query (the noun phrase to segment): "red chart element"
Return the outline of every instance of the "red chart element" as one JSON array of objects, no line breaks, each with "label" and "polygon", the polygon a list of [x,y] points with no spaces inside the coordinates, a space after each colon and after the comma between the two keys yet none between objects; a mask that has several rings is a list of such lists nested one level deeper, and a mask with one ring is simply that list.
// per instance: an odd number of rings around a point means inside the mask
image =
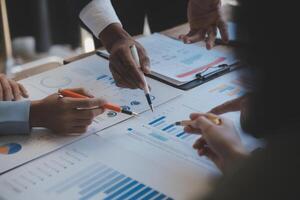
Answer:
[{"label": "red chart element", "polygon": [[188,76],[193,75],[197,73],[207,69],[211,67],[213,67],[222,62],[227,59],[225,57],[221,57],[219,58],[218,58],[214,61],[208,64],[195,69],[188,72],[186,72],[182,74],[177,75],[176,77],[179,78],[183,78]]}]

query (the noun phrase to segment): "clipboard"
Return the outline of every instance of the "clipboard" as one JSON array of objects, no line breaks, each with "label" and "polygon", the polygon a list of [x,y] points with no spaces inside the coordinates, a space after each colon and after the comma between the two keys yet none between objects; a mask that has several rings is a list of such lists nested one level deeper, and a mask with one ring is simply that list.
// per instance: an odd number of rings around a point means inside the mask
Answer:
[{"label": "clipboard", "polygon": [[[146,74],[146,76],[153,79],[173,87],[179,89],[186,91],[192,89],[209,81],[236,70],[242,67],[240,62],[237,62],[230,65],[224,64],[223,64],[219,66],[220,69],[207,74],[206,75],[200,76],[201,74],[200,73],[195,76],[199,75],[194,80],[181,85],[176,85],[154,75],[149,74],[151,75]],[[79,60],[84,58],[95,54],[107,60],[109,59],[109,54],[105,53],[100,50],[97,50],[92,52],[81,55],[79,57],[73,58],[66,60],[64,60],[64,64],[67,64],[77,60]]]},{"label": "clipboard", "polygon": [[209,81],[236,70],[239,68],[240,68],[240,63],[235,63],[231,65],[227,65],[221,70],[217,70],[203,77],[196,77],[196,79],[194,80],[179,86],[175,84],[173,84],[165,80],[160,78],[153,75],[146,75],[149,77],[176,88],[179,89],[186,91],[192,89]]},{"label": "clipboard", "polygon": [[[176,88],[179,89],[186,91],[196,87],[209,81],[219,77],[223,75],[231,72],[237,69],[241,66],[240,62],[236,62],[230,65],[224,64],[217,66],[219,69],[204,75],[201,74],[201,72],[197,74],[195,80],[191,81],[181,85],[177,85],[170,82],[154,75],[149,74],[151,75],[146,74],[146,76],[163,83]],[[96,54],[101,57],[108,60],[109,59],[109,55],[100,51],[96,51]]]}]

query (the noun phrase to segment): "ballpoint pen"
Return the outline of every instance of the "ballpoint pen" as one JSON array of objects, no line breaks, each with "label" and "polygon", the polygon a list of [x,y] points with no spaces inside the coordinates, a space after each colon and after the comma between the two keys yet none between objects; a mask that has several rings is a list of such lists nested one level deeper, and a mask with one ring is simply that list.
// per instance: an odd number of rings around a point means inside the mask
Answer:
[{"label": "ballpoint pen", "polygon": [[[144,91],[148,104],[152,112],[154,111],[152,102],[149,89],[148,84],[146,80],[144,73],[142,76],[144,84],[145,84]],[[140,66],[140,62],[136,46],[134,45],[133,45],[130,47],[131,53],[134,59],[138,66],[139,64]]]},{"label": "ballpoint pen", "polygon": [[[208,113],[204,116],[208,119],[213,123],[217,125],[221,125],[222,124],[222,120],[219,117],[209,113]],[[192,120],[185,120],[181,121],[175,122],[175,125],[180,126],[189,126],[193,125],[194,121]]]},{"label": "ballpoint pen", "polygon": [[[102,106],[102,107],[116,112],[120,112],[129,115],[137,116],[139,114],[125,109],[124,109],[120,106],[116,104],[111,103],[107,103]],[[60,97],[64,97],[79,98],[86,99],[91,98],[77,93],[70,90],[59,90],[58,94],[59,92]],[[92,109],[95,109],[100,107],[96,107]]]}]

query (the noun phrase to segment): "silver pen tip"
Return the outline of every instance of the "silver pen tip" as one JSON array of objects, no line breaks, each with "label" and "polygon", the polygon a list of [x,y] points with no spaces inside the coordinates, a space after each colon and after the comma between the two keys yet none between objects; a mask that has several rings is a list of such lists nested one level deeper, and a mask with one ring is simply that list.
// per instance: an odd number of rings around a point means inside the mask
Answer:
[{"label": "silver pen tip", "polygon": [[132,112],[133,117],[134,116],[138,116],[139,114],[135,112]]}]

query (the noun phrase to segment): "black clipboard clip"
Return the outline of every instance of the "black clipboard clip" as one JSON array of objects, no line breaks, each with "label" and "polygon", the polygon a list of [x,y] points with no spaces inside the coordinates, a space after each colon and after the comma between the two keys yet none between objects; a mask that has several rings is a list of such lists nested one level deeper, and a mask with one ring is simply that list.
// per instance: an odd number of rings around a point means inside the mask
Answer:
[{"label": "black clipboard clip", "polygon": [[205,74],[204,74],[209,68],[195,75],[196,77],[196,79],[204,81],[210,79],[211,79],[220,75],[231,71],[235,68],[239,66],[239,62],[237,62],[230,65],[226,64],[222,64],[214,67],[212,68],[218,68],[218,69],[209,73]]}]

